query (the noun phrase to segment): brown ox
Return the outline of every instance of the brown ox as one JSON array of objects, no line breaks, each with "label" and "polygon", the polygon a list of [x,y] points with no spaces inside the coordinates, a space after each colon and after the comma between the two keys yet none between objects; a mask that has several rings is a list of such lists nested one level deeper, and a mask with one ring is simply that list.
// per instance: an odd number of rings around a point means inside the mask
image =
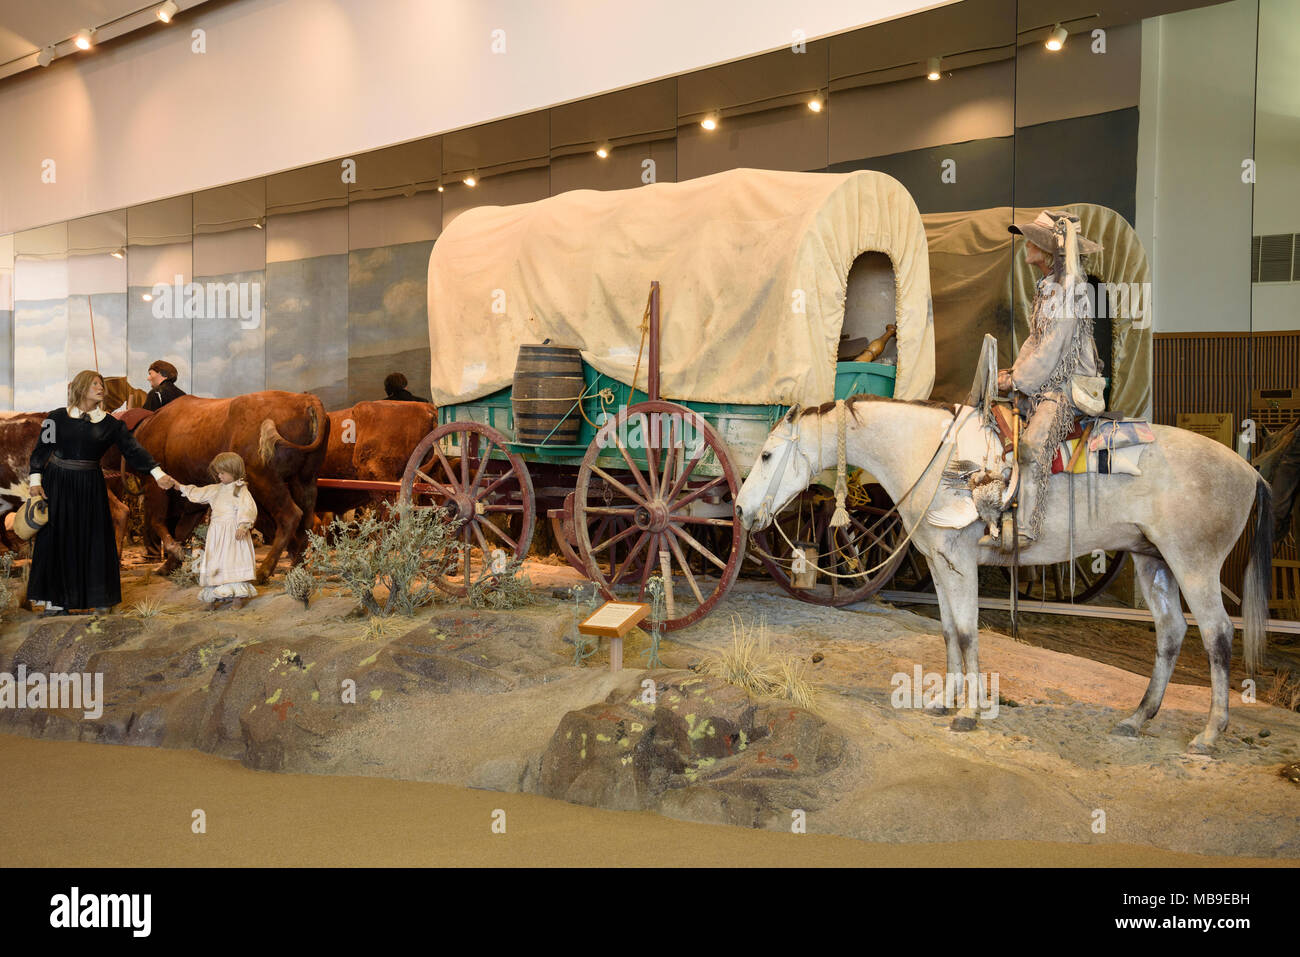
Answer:
[{"label": "brown ox", "polygon": [[[24,543],[5,528],[3,523],[6,516],[21,506],[28,496],[29,460],[40,436],[42,424],[48,414],[43,412],[0,412],[0,529],[0,548],[17,551]],[[110,510],[114,522],[116,543],[120,557],[127,528],[128,508],[110,489],[108,495]]]},{"label": "brown ox", "polygon": [[[212,458],[224,451],[237,452],[245,462],[248,486],[259,508],[258,527],[274,534],[268,554],[259,567],[256,582],[263,583],[269,578],[287,545],[295,563],[301,556],[317,499],[316,478],[324,459],[330,426],[320,399],[313,395],[278,391],[264,391],[231,398],[212,399],[187,396],[173,400],[141,424],[134,435],[170,476],[185,484],[206,485],[214,481],[207,471]],[[174,539],[166,526],[167,493],[154,482],[145,483],[145,516],[170,556],[161,571],[165,573],[176,567],[177,540],[185,542],[207,507],[184,502]]]},{"label": "brown ox", "polygon": [[[330,427],[327,453],[319,478],[400,482],[409,456],[421,440],[437,427],[437,411],[434,405],[421,402],[380,400],[360,402],[349,408],[329,413]],[[315,509],[318,515],[345,512],[383,497],[384,493],[320,488]]]}]

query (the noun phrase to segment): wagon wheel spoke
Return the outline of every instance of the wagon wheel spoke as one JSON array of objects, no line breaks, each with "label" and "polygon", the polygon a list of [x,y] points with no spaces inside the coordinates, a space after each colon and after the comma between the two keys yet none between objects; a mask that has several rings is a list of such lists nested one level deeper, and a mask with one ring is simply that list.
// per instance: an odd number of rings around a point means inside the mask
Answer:
[{"label": "wagon wheel spoke", "polygon": [[442,483],[435,480],[421,469],[416,469],[416,476],[423,482],[433,487],[436,493],[449,498],[453,493]]},{"label": "wagon wheel spoke", "polygon": [[505,532],[492,522],[483,522],[483,527],[491,531],[503,541],[509,545],[511,549],[515,552],[517,557],[523,557],[518,555],[519,549],[519,544]]},{"label": "wagon wheel spoke", "polygon": [[[638,585],[638,598],[643,600],[646,588],[649,580],[657,564],[657,548],[652,547],[651,551],[647,553]],[[655,535],[656,543],[659,536]]]},{"label": "wagon wheel spoke", "polygon": [[[614,441],[636,483],[641,490],[643,497],[640,501],[644,504],[654,498],[640,470],[615,434]],[[608,481],[612,481],[600,469],[593,467],[593,472],[600,474]],[[632,500],[637,500],[637,496],[627,493]]]},{"label": "wagon wheel spoke", "polygon": [[642,421],[642,425],[647,461],[647,474],[649,481],[649,497],[653,499],[657,498],[660,492],[659,477],[659,463],[657,447],[660,437],[657,433],[651,433],[651,415],[643,413],[640,417]]},{"label": "wagon wheel spoke", "polygon": [[673,501],[680,492],[687,482],[697,466],[700,464],[707,449],[707,444],[690,460],[681,474],[676,479],[670,491],[665,497],[667,501]]},{"label": "wagon wheel spoke", "polygon": [[873,542],[884,549],[890,548],[883,540],[850,513],[849,517],[851,524],[873,540]]},{"label": "wagon wheel spoke", "polygon": [[456,482],[455,472],[445,456],[440,446],[435,445],[434,450],[438,461],[441,463],[450,482],[449,488],[456,489],[460,487]]},{"label": "wagon wheel spoke", "polygon": [[471,496],[478,487],[483,477],[485,469],[489,462],[492,451],[495,445],[489,438],[486,442],[486,447],[484,452],[480,459],[471,484],[469,485],[469,489]]},{"label": "wagon wheel spoke", "polygon": [[489,504],[484,506],[484,513],[519,513],[523,511],[523,505],[507,504]]},{"label": "wagon wheel spoke", "polygon": [[702,605],[705,600],[697,584],[694,576],[677,540],[677,535],[668,535],[667,539],[671,550],[683,572],[698,604]]},{"label": "wagon wheel spoke", "polygon": [[636,526],[632,525],[622,531],[607,539],[601,537],[604,527],[598,528],[592,539],[601,541],[599,545],[593,545],[591,550],[593,554],[597,554],[619,542],[624,540],[641,530]]},{"label": "wagon wheel spoke", "polygon": [[471,565],[470,530],[471,522],[466,522],[462,530],[464,536],[465,544],[462,552],[464,575],[464,584],[467,589],[471,581],[470,563]]},{"label": "wagon wheel spoke", "polygon": [[[599,467],[593,466],[592,472],[633,502],[645,506],[652,497],[647,491],[645,497],[640,496],[624,484]],[[644,491],[646,487],[638,473],[637,478],[641,483],[641,487]]]},{"label": "wagon wheel spoke", "polygon": [[[1069,599],[1066,598],[1067,592],[1065,577],[1062,564],[1054,564],[1051,566],[1053,583],[1058,601],[1063,600],[1068,600],[1073,598],[1073,592],[1069,593]],[[1043,588],[1043,597],[1046,601],[1046,588]]]},{"label": "wagon wheel spoke", "polygon": [[725,571],[727,565],[711,551],[695,539],[690,533],[674,524],[669,526],[674,535],[679,537],[707,559]]},{"label": "wagon wheel spoke", "polygon": [[[642,532],[641,536],[611,579],[609,584],[611,588],[620,582],[625,572],[630,568],[632,563],[636,557],[654,536],[650,533]],[[646,564],[651,564],[648,560]]]},{"label": "wagon wheel spoke", "polygon": [[665,456],[662,477],[659,487],[662,490],[669,488],[669,483],[673,477],[672,472],[677,449],[676,442],[677,422],[676,417],[670,418],[669,443]]},{"label": "wagon wheel spoke", "polygon": [[513,479],[517,481],[517,477],[513,465],[504,473],[496,479],[489,485],[478,493],[478,497],[482,499],[486,498],[494,493],[504,484]]},{"label": "wagon wheel spoke", "polygon": [[686,496],[671,503],[673,511],[679,511],[709,491],[721,484],[725,484],[726,480],[725,476],[720,475],[701,486],[693,490]]},{"label": "wagon wheel spoke", "polygon": [[[488,557],[491,550],[479,526],[479,522],[470,522],[474,534],[479,544],[483,558],[484,565],[488,565]],[[486,525],[491,523],[482,523]]]}]

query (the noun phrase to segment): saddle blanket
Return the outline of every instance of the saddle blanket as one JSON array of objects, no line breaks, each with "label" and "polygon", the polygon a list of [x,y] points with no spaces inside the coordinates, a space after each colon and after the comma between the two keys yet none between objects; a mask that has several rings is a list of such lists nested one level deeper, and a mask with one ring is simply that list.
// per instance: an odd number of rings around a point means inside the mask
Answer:
[{"label": "saddle blanket", "polygon": [[[1058,448],[1052,461],[1051,474],[1069,471],[1073,474],[1113,474],[1142,475],[1138,463],[1145,445],[1154,442],[1154,434],[1145,420],[1091,420],[1086,427],[1083,419],[1076,419],[1072,430]],[[1012,447],[1012,411],[1007,405],[996,405],[994,409],[994,418],[1003,442],[1004,454],[1010,454]],[[1079,451],[1080,442],[1086,442],[1086,450]]]}]

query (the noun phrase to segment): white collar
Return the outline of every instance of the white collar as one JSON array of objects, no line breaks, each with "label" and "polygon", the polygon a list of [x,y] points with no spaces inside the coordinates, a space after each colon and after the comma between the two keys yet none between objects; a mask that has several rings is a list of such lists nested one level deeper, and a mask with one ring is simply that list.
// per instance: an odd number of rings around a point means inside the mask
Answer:
[{"label": "white collar", "polygon": [[74,406],[66,408],[69,416],[75,419],[84,417],[88,418],[93,423],[98,423],[108,414],[101,408],[96,407],[88,413],[83,413],[80,408]]}]

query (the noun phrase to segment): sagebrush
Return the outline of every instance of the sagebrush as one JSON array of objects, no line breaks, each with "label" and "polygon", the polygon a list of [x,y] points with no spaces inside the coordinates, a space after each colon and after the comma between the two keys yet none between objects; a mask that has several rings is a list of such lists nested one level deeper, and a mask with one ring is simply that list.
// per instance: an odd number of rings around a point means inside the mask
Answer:
[{"label": "sagebrush", "polygon": [[[348,522],[337,516],[321,534],[308,531],[308,568],[319,577],[336,576],[368,615],[414,614],[417,608],[433,603],[439,595],[435,581],[455,568],[464,548],[454,537],[459,524],[447,510],[406,506],[387,506],[383,515],[374,509]],[[381,590],[385,593],[382,599],[376,594]]]}]

